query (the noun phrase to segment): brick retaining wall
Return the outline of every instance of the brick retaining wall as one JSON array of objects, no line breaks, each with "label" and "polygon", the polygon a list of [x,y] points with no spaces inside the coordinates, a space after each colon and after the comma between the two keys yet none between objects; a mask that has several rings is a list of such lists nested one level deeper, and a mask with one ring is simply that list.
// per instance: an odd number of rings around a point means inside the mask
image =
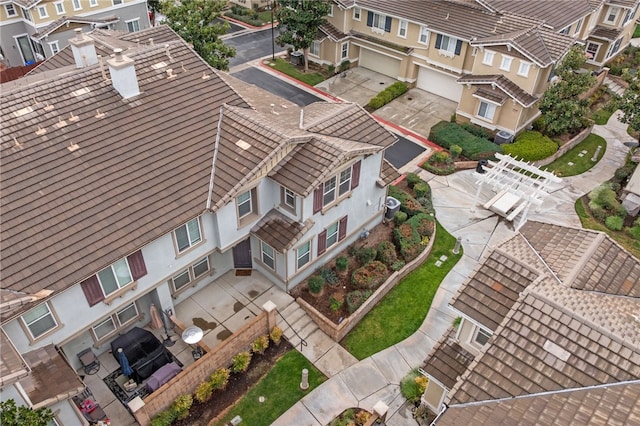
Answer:
[{"label": "brick retaining wall", "polygon": [[[545,166],[556,160],[585,139],[591,133],[593,126],[592,125],[582,131],[577,135],[573,138],[564,144],[551,156],[539,161],[533,163],[538,167]],[[593,155],[593,153],[589,153],[589,155]]]}]

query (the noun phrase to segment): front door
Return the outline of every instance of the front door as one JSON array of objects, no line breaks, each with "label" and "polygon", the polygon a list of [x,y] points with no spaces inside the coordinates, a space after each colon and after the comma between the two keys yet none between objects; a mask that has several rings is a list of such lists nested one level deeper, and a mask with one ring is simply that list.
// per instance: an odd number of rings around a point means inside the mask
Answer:
[{"label": "front door", "polygon": [[233,251],[234,267],[237,269],[251,269],[252,267],[251,249],[250,242],[250,238],[249,238],[239,243],[233,247]]}]

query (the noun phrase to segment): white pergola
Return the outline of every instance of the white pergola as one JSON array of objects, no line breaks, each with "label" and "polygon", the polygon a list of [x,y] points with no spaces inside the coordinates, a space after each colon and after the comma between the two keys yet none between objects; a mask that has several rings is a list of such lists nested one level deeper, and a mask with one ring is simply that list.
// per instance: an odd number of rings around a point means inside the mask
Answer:
[{"label": "white pergola", "polygon": [[492,167],[482,168],[486,171],[476,182],[478,186],[472,209],[473,212],[478,204],[481,191],[484,184],[491,185],[492,189],[498,193],[483,205],[484,208],[490,210],[512,222],[520,213],[521,215],[515,229],[519,230],[524,224],[530,207],[533,203],[537,208],[541,205],[548,194],[548,189],[551,183],[558,183],[562,180],[549,171],[542,170],[528,162],[516,159],[508,155],[496,153],[497,162],[489,160],[488,164]]}]

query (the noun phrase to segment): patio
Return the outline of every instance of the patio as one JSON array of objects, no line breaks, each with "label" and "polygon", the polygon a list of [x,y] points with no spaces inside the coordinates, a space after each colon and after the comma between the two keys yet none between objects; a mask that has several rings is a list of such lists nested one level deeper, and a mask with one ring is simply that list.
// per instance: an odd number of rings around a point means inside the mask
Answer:
[{"label": "patio", "polygon": [[[214,282],[204,287],[174,306],[174,316],[182,327],[199,326],[203,331],[202,347],[209,350],[219,345],[248,321],[262,311],[262,305],[269,300],[275,303],[280,311],[293,302],[294,299],[254,269],[249,276],[236,276],[235,271],[230,271]],[[80,369],[77,374],[84,376],[84,382],[91,391],[95,400],[104,410],[112,424],[128,426],[137,424],[133,417],[103,380],[121,367],[110,352],[105,352],[98,357],[101,367],[97,374],[87,375]],[[182,341],[179,328],[175,326],[169,336],[175,343],[167,348],[176,359],[186,367],[194,363],[193,348]],[[151,329],[149,322],[144,328],[152,332],[160,341],[164,340],[164,329]]]}]

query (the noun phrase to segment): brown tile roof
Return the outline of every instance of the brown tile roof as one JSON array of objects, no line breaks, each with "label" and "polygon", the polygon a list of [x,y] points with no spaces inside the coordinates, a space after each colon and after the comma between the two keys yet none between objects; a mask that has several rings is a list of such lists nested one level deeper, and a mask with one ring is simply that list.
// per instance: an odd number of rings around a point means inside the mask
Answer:
[{"label": "brown tile roof", "polygon": [[394,182],[402,176],[398,171],[390,162],[383,158],[383,163],[381,175],[382,182],[386,185],[388,185]]},{"label": "brown tile roof", "polygon": [[0,388],[2,388],[16,382],[25,377],[29,374],[29,367],[21,356],[19,352],[5,333],[3,329],[0,329]]},{"label": "brown tile roof", "polygon": [[527,264],[500,250],[493,250],[463,286],[458,291],[449,304],[456,310],[471,318],[486,328],[495,331],[517,300],[520,294],[524,290],[538,278],[541,272],[533,269]]},{"label": "brown tile roof", "polygon": [[45,38],[54,31],[65,24],[68,25],[71,23],[92,24],[99,24],[114,23],[120,20],[119,16],[112,15],[110,16],[100,17],[62,16],[37,32],[31,35],[32,38],[39,39]]},{"label": "brown tile roof", "polygon": [[480,87],[474,92],[474,96],[476,96],[502,105],[510,97],[506,93],[498,89],[494,89],[490,87]]},{"label": "brown tile roof", "polygon": [[532,106],[538,99],[537,97],[530,94],[523,90],[515,83],[503,75],[476,75],[468,74],[461,77],[457,80],[458,83],[476,85],[488,85],[493,88],[497,88],[522,105],[526,107]]},{"label": "brown tile roof", "polygon": [[422,367],[424,371],[434,378],[448,389],[450,389],[455,385],[459,378],[465,371],[474,358],[473,354],[463,349],[455,339],[456,331],[452,326],[443,335],[435,345]]},{"label": "brown tile roof", "polygon": [[42,1],[43,0],[11,0],[18,5],[23,7],[28,8]]},{"label": "brown tile roof", "polygon": [[25,353],[24,357],[26,361],[31,369],[31,374],[20,382],[24,390],[28,395],[34,409],[49,406],[59,401],[67,399],[79,393],[84,389],[84,385],[80,379],[61,354],[55,349],[54,345],[47,345],[47,346]]},{"label": "brown tile roof", "polygon": [[[559,31],[595,10],[588,0],[556,0],[552,1],[544,0],[485,0],[485,2],[497,11],[505,13],[511,13],[536,19],[542,21],[553,29]],[[598,1],[602,4],[602,0]]]},{"label": "brown tile roof", "polygon": [[303,223],[292,220],[277,210],[273,209],[268,213],[252,228],[251,232],[278,252],[283,253],[297,243],[299,239],[314,224],[310,219]]},{"label": "brown tile roof", "polygon": [[398,44],[373,36],[369,34],[365,34],[357,31],[351,30],[349,34],[353,37],[371,42],[405,54],[409,54],[413,51],[413,47]]},{"label": "brown tile roof", "polygon": [[440,426],[475,425],[480,426],[507,425],[530,425],[539,424],[559,426],[592,426],[617,425],[640,425],[640,381],[629,382],[596,386],[538,394],[480,403],[449,406],[434,424]]},{"label": "brown tile roof", "polygon": [[317,29],[321,34],[330,38],[334,42],[342,40],[348,37],[348,35],[342,32],[337,28],[333,25],[328,22],[322,25]]},{"label": "brown tile roof", "polygon": [[590,34],[589,37],[611,41],[615,40],[619,37],[623,30],[623,28],[614,28],[602,26],[596,26]]}]

